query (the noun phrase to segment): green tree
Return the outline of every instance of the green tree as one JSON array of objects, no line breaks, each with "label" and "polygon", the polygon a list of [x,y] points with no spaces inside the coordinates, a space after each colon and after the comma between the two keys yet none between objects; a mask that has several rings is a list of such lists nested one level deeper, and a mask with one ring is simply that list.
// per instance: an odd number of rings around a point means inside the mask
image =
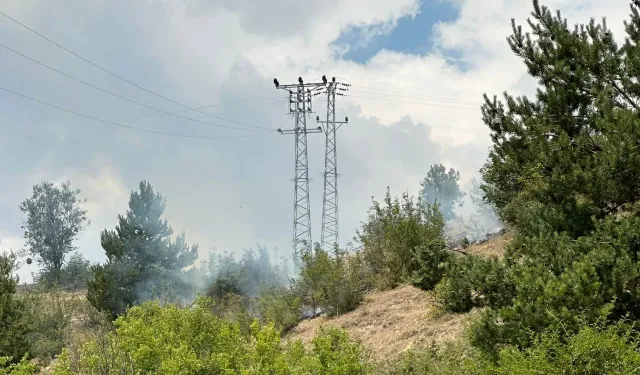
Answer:
[{"label": "green tree", "polygon": [[26,354],[29,349],[27,335],[30,331],[26,317],[24,304],[16,297],[16,289],[18,282],[17,276],[14,277],[16,257],[12,254],[0,254],[0,359],[3,357],[9,357],[11,362],[17,362]]},{"label": "green tree", "polygon": [[357,238],[363,248],[362,253],[363,259],[370,271],[375,277],[376,286],[380,288],[391,288],[401,283],[413,280],[419,284],[430,285],[432,281],[426,282],[433,275],[435,280],[440,272],[436,267],[447,256],[444,250],[445,244],[443,236],[443,218],[436,205],[423,204],[420,200],[416,203],[407,194],[403,194],[402,199],[392,197],[388,188],[383,203],[375,201],[369,211],[369,217],[357,234]]},{"label": "green tree", "polygon": [[320,248],[318,243],[313,249],[303,248],[300,256],[302,267],[298,281],[297,280],[298,287],[304,302],[311,306],[314,316],[317,312],[318,307],[325,305],[328,294],[328,287],[336,275],[329,254],[324,250]]},{"label": "green tree", "polygon": [[432,205],[437,204],[445,220],[450,220],[455,218],[454,208],[457,205],[461,206],[464,195],[459,186],[459,172],[452,168],[448,172],[443,164],[433,164],[427,174],[427,175],[421,183],[421,197],[423,202]]},{"label": "green tree", "polygon": [[637,55],[640,50],[640,15],[637,1],[631,3],[631,19],[625,23],[627,41],[621,46],[617,45],[605,22],[598,23],[593,19],[589,24],[570,27],[560,14],[555,15],[536,0],[532,16],[528,21],[531,31],[526,33],[512,20],[513,34],[508,38],[509,46],[524,63],[539,85],[535,98],[517,97],[505,93],[503,101],[486,97],[482,108],[483,120],[490,129],[493,146],[482,172],[487,200],[497,208],[502,219],[524,231],[538,234],[541,230],[566,231],[574,238],[593,229],[592,217],[602,218],[635,203],[640,197],[640,155],[637,151],[640,135],[637,129],[640,89],[636,82],[640,65]]},{"label": "green tree", "polygon": [[80,204],[86,201],[79,198],[80,190],[72,190],[69,182],[56,186],[48,181],[33,186],[33,195],[20,204],[20,209],[26,216],[23,226],[27,250],[43,269],[54,275],[54,280],[59,280],[59,274],[65,260],[66,255],[74,249],[73,243],[88,223],[86,215],[87,211],[81,208]]},{"label": "green tree", "polygon": [[188,247],[183,233],[172,240],[173,229],[162,216],[166,206],[166,201],[159,193],[155,193],[149,182],[142,181],[139,186],[140,191],[132,191],[129,202],[129,209],[125,215],[118,215],[118,224],[114,230],[104,230],[101,234],[101,244],[108,259],[105,264],[93,267],[93,278],[88,284],[88,299],[96,309],[110,312],[114,316],[123,313],[125,308],[142,301],[159,298],[170,299],[179,298],[184,286],[183,269],[193,263],[197,257],[198,251],[197,245]]},{"label": "green tree", "polygon": [[71,288],[74,292],[79,288],[85,287],[91,276],[91,262],[83,257],[79,252],[74,252],[63,267],[62,272],[62,285],[67,288]]}]

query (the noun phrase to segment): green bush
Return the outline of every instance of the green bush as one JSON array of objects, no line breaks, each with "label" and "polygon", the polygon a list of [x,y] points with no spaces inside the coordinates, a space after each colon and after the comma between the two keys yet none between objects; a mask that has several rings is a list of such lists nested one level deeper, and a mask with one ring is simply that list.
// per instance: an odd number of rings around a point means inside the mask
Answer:
[{"label": "green bush", "polygon": [[324,306],[327,310],[327,314],[331,316],[344,314],[357,308],[363,300],[365,290],[369,287],[366,266],[362,258],[362,253],[358,251],[353,252],[349,252],[335,247],[331,261],[331,272],[332,276],[327,285],[325,302]]},{"label": "green bush", "polygon": [[18,281],[17,277],[13,277],[16,266],[16,256],[0,254],[0,357],[8,357],[13,361],[18,361],[28,351],[29,347],[27,336],[32,330],[27,321],[25,307],[22,301],[16,298],[16,288]]},{"label": "green bush", "polygon": [[11,357],[0,357],[0,375],[34,375],[38,373],[36,365],[31,363],[27,361],[27,354],[17,363],[11,364]]},{"label": "green bush", "polygon": [[574,335],[565,337],[554,331],[547,331],[536,338],[530,348],[522,350],[514,346],[507,346],[499,351],[495,359],[487,358],[480,352],[462,341],[448,343],[406,353],[399,362],[385,368],[381,373],[388,375],[428,374],[433,375],[535,375],[543,374],[554,375],[619,375],[640,373],[640,348],[636,331],[624,324],[608,325],[598,324],[584,326]]},{"label": "green bush", "polygon": [[424,349],[416,349],[405,352],[399,360],[385,364],[378,372],[382,375],[411,375],[415,374],[444,375],[481,375],[477,373],[471,372],[474,368],[473,363],[481,360],[478,356],[476,351],[467,344],[461,341],[455,341],[437,345],[433,344]]},{"label": "green bush", "polygon": [[591,326],[583,328],[574,336],[569,337],[565,342],[558,333],[549,333],[542,336],[530,350],[520,351],[513,347],[503,350],[500,354],[499,366],[494,373],[498,375],[516,374],[531,375],[543,373],[550,374],[583,375],[594,375],[598,374],[617,375],[640,374],[640,354],[637,337],[630,328],[622,325],[615,325],[605,328]]},{"label": "green bush", "polygon": [[353,310],[359,305],[363,298],[364,292],[368,285],[365,266],[360,251],[351,252],[335,247],[332,254],[316,245],[313,250],[307,249],[302,251],[300,276],[295,282],[295,287],[303,301],[315,313],[322,307],[328,315],[339,315]]},{"label": "green bush", "polygon": [[435,289],[437,300],[447,311],[459,313],[468,311],[475,307],[500,307],[510,303],[514,293],[512,281],[507,279],[507,269],[503,262],[495,259],[488,259],[470,255],[453,257],[445,266],[445,275]]},{"label": "green bush", "polygon": [[375,275],[375,283],[378,288],[383,289],[392,288],[404,282],[412,282],[416,285],[425,289],[431,289],[440,279],[443,271],[437,266],[447,260],[449,253],[444,250],[446,246],[443,233],[444,221],[436,205],[423,204],[419,198],[417,204],[407,194],[403,194],[402,199],[392,198],[388,189],[383,204],[374,200],[369,212],[369,217],[356,236],[363,248],[363,257],[372,274]]},{"label": "green bush", "polygon": [[313,342],[313,349],[307,352],[299,341],[291,345],[282,345],[280,337],[280,332],[271,325],[261,325],[255,320],[248,334],[244,335],[237,324],[221,318],[212,313],[206,300],[200,299],[196,304],[184,310],[170,304],[162,307],[149,302],[132,308],[116,320],[116,331],[105,335],[98,335],[75,353],[66,350],[54,371],[56,375],[99,373],[213,374],[365,374],[366,367],[360,346],[352,343],[344,333],[334,330],[320,333]]},{"label": "green bush", "polygon": [[31,330],[26,337],[30,347],[30,354],[47,363],[55,356],[61,353],[62,348],[72,344],[77,334],[89,331],[106,323],[103,316],[92,307],[85,298],[58,290],[49,290],[45,292],[37,291],[31,291],[18,295],[25,308],[25,317]]},{"label": "green bush", "polygon": [[299,321],[302,304],[302,300],[299,296],[296,290],[292,287],[271,287],[269,288],[264,288],[257,299],[257,305],[258,313],[263,323],[272,322],[278,330],[284,332],[288,331],[296,325]]},{"label": "green bush", "polygon": [[637,252],[640,247],[640,216],[629,215],[620,219],[611,218],[595,223],[595,233],[574,240],[564,234],[548,234],[532,237],[518,237],[510,246],[506,255],[508,267],[506,271],[507,279],[513,281],[513,298],[511,303],[495,305],[493,311],[486,312],[482,319],[471,328],[473,342],[486,349],[493,347],[494,356],[497,347],[506,343],[528,348],[532,342],[530,332],[557,331],[567,335],[575,333],[585,319],[587,323],[592,323],[607,315],[612,321],[626,316],[636,319],[640,317],[640,311],[637,307],[640,300],[640,267]]}]

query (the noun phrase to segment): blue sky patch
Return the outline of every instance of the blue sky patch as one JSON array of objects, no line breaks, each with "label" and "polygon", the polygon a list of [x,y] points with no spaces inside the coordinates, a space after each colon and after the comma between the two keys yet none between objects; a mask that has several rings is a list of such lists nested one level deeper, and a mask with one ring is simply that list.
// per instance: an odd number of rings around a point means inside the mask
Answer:
[{"label": "blue sky patch", "polygon": [[419,12],[415,17],[407,16],[399,20],[397,26],[388,33],[380,33],[367,42],[366,37],[373,29],[382,30],[382,25],[363,28],[361,27],[353,27],[344,32],[340,36],[333,44],[339,48],[348,46],[348,50],[341,58],[361,63],[365,63],[379,51],[383,49],[410,54],[425,54],[433,47],[432,28],[436,23],[453,21],[458,17],[459,11],[455,6],[448,2],[441,0],[423,0]]}]

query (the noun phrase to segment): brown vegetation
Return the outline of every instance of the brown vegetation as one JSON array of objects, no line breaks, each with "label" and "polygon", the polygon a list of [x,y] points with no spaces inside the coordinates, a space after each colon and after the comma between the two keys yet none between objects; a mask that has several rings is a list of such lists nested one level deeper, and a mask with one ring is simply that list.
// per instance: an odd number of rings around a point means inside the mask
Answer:
[{"label": "brown vegetation", "polygon": [[327,318],[323,316],[303,322],[286,334],[285,340],[291,341],[300,339],[305,345],[309,344],[321,327],[338,327],[346,330],[352,338],[361,342],[366,349],[370,350],[374,360],[386,361],[397,356],[408,349],[425,345],[434,342],[445,342],[459,337],[463,327],[463,323],[470,314],[464,315],[443,314],[438,316],[433,313],[435,308],[434,299],[430,293],[408,285],[404,285],[392,290],[370,293],[356,310],[336,318]]}]

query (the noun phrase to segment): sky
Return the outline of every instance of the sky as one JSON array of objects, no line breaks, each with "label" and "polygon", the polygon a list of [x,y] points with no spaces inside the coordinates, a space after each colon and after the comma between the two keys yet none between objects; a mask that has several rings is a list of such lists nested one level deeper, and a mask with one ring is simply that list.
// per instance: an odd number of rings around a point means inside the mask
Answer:
[{"label": "sky", "polygon": [[[389,185],[393,195],[416,193],[431,164],[441,163],[459,170],[464,189],[477,174],[490,148],[489,131],[479,117],[483,94],[531,95],[537,86],[505,41],[511,30],[511,17],[524,26],[533,6],[530,0],[270,0],[149,0],[145,1],[51,0],[0,0],[0,11],[86,59],[160,96],[153,95],[109,74],[54,45],[0,15],[0,87],[84,115],[79,116],[0,90],[0,179],[6,187],[0,197],[0,251],[23,247],[20,202],[30,196],[33,183],[69,181],[82,192],[91,222],[76,243],[78,251],[93,262],[105,261],[99,238],[100,231],[116,227],[118,214],[126,212],[129,195],[142,179],[150,182],[168,201],[166,216],[176,232],[185,232],[188,243],[198,243],[204,260],[209,250],[239,252],[259,244],[290,253],[293,215],[294,138],[272,130],[292,126],[285,96],[272,83],[275,76],[282,83],[295,83],[299,76],[310,82],[326,75],[352,84],[347,96],[337,98],[338,115],[350,117],[338,134],[340,244],[351,242],[374,197],[380,199]],[[608,2],[593,0],[549,0],[542,3],[563,12],[571,24],[604,17],[619,40],[624,38],[622,21],[629,16],[628,1]],[[320,240],[325,137],[320,134],[309,134],[309,163],[313,240]],[[326,117],[326,104],[317,96],[313,106],[320,118]],[[29,281],[34,265],[20,268],[21,281]],[[184,110],[201,106],[215,118]],[[33,59],[67,75],[60,74],[37,63]],[[126,101],[105,90],[139,103]],[[153,131],[137,131],[126,126]]]}]

